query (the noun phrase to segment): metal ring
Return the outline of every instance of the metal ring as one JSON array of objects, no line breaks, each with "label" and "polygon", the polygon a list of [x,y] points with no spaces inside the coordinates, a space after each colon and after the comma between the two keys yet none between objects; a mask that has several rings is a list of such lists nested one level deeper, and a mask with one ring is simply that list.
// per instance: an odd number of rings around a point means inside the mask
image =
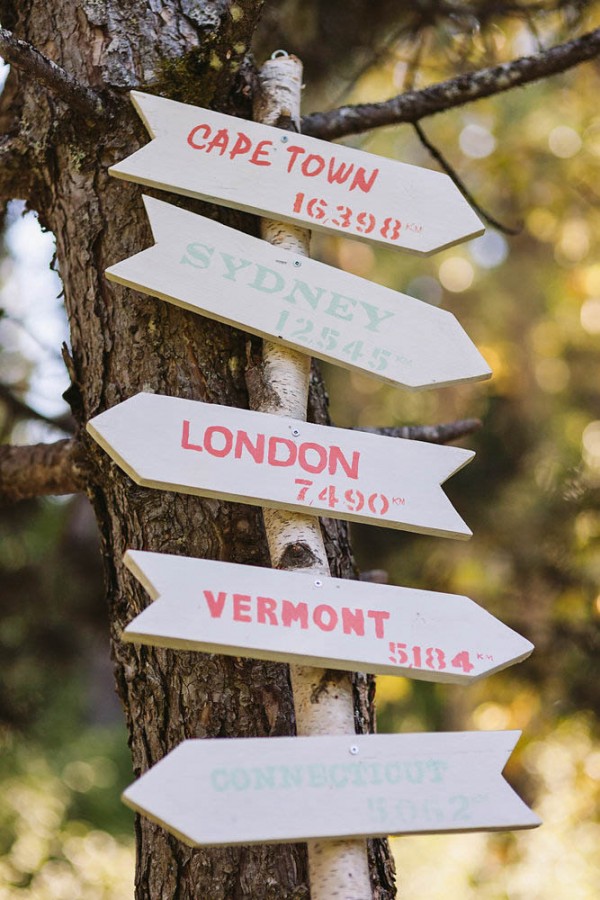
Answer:
[{"label": "metal ring", "polygon": [[276,50],[272,53],[271,58],[272,59],[284,58],[289,56],[288,52],[282,49],[277,49],[279,50]]}]

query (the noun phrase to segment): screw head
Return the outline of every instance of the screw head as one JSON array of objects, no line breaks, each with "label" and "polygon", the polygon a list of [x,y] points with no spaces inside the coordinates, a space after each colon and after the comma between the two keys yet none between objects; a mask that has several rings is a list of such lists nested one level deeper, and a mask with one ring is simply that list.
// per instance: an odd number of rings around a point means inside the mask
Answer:
[{"label": "screw head", "polygon": [[283,143],[287,143],[289,140],[288,136],[285,136],[285,135],[281,137],[281,142]]},{"label": "screw head", "polygon": [[359,753],[359,747],[356,745],[351,745],[349,750],[350,754],[354,755],[358,755]]},{"label": "screw head", "polygon": [[296,267],[300,267],[302,264],[300,260],[296,260],[293,262],[293,266]]},{"label": "screw head", "polygon": [[299,436],[300,434],[300,433],[299,429],[295,428],[293,428],[291,433],[292,433],[293,436]]},{"label": "screw head", "polygon": [[314,583],[316,587],[321,587],[323,583],[320,579],[316,579]]}]

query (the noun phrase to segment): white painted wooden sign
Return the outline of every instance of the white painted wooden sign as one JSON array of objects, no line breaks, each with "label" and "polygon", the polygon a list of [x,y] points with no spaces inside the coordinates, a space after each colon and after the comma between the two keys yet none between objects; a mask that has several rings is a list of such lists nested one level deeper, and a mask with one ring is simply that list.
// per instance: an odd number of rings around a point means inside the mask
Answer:
[{"label": "white painted wooden sign", "polygon": [[134,91],[130,97],[154,140],[109,170],[113,175],[130,180],[290,222],[426,254],[483,233],[483,225],[447,175],[419,167],[408,165],[353,149],[189,105]]},{"label": "white painted wooden sign", "polygon": [[127,640],[150,645],[289,662],[320,667],[411,677],[428,681],[467,683],[527,658],[534,646],[465,596],[440,593],[149,552],[129,550],[123,560],[155,600],[127,626],[122,635]]},{"label": "white painted wooden sign", "polygon": [[353,838],[394,834],[455,832],[531,828],[540,824],[539,818],[525,805],[500,774],[520,735],[519,731],[419,734],[186,740],[125,791],[124,803],[161,825],[191,846],[287,842],[327,838]]},{"label": "white painted wooden sign", "polygon": [[137,483],[145,486],[286,509],[449,537],[468,538],[472,534],[439,486],[474,457],[472,450],[380,436],[306,423],[286,417],[142,392],[88,421],[88,432]]},{"label": "white painted wooden sign", "polygon": [[107,269],[107,278],[175,304],[352,369],[364,371],[389,382],[414,389],[487,378],[491,373],[487,364],[451,313],[310,259],[303,258],[208,219],[145,196],[146,207],[157,244]]}]

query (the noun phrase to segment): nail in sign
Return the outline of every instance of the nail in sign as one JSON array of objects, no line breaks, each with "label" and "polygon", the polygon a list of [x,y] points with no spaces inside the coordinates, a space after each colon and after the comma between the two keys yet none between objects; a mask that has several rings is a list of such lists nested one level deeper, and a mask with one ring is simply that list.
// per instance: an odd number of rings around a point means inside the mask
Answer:
[{"label": "nail in sign", "polygon": [[451,313],[310,259],[303,258],[221,224],[146,196],[145,203],[157,244],[107,269],[108,278],[117,282],[267,338],[271,338],[331,362],[371,374],[386,381],[414,389],[487,378],[491,373],[487,364]]},{"label": "nail in sign", "polygon": [[306,423],[286,417],[142,392],[88,421],[88,432],[137,483],[145,486],[286,509],[447,537],[468,538],[472,534],[439,485],[472,459],[474,452],[465,449],[373,435]]},{"label": "nail in sign", "polygon": [[123,634],[124,639],[143,644],[280,661],[313,666],[408,677],[437,682],[468,683],[528,657],[534,646],[465,596],[331,578],[157,553],[129,550],[124,557],[124,562],[155,600],[128,625]]},{"label": "nail in sign", "polygon": [[113,175],[150,186],[169,190],[286,221],[423,254],[427,254],[483,233],[482,223],[447,175],[300,135],[283,132],[279,129],[151,95],[133,91],[130,97],[154,140],[109,170]]},{"label": "nail in sign", "polygon": [[303,841],[313,838],[354,838],[393,834],[458,832],[531,828],[540,824],[539,818],[525,805],[500,774],[520,735],[519,731],[419,734],[186,740],[124,792],[124,803],[156,822],[191,846]]}]

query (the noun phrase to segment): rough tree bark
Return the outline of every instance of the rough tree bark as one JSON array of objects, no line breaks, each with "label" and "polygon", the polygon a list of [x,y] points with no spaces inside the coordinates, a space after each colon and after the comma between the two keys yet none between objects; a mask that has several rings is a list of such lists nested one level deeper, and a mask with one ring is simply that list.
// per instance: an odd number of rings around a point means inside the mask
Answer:
[{"label": "rough tree bark", "polygon": [[[127,720],[134,771],[137,776],[186,738],[293,734],[294,716],[287,668],[279,664],[138,647],[120,640],[121,630],[149,601],[121,563],[125,549],[134,548],[263,565],[268,561],[260,510],[136,487],[81,430],[87,419],[142,390],[236,406],[248,406],[244,376],[247,354],[246,338],[241,333],[106,282],[103,269],[152,243],[139,188],[108,177],[107,168],[148,140],[144,129],[123,95],[135,87],[251,117],[247,51],[263,0],[147,2],[143,0],[65,0],[55,5],[39,0],[0,3],[0,22],[82,83],[103,96],[102,115],[97,119],[59,98],[23,69],[13,68],[0,103],[4,196],[24,197],[46,227],[54,231],[71,333],[70,388],[68,395],[84,451],[88,491],[101,532],[116,679]],[[308,898],[304,846],[288,845],[193,851],[145,819],[137,819],[137,898],[208,898],[214,900]],[[325,532],[334,575],[355,577],[345,527],[339,522],[326,522]],[[371,860],[378,898],[393,897],[391,864],[385,842],[372,842]],[[357,727],[362,731],[372,724],[369,679],[357,679]],[[243,230],[255,231],[255,221],[240,214],[189,203],[193,207]],[[320,422],[327,418],[323,387],[316,375],[312,381],[312,410]]]}]

